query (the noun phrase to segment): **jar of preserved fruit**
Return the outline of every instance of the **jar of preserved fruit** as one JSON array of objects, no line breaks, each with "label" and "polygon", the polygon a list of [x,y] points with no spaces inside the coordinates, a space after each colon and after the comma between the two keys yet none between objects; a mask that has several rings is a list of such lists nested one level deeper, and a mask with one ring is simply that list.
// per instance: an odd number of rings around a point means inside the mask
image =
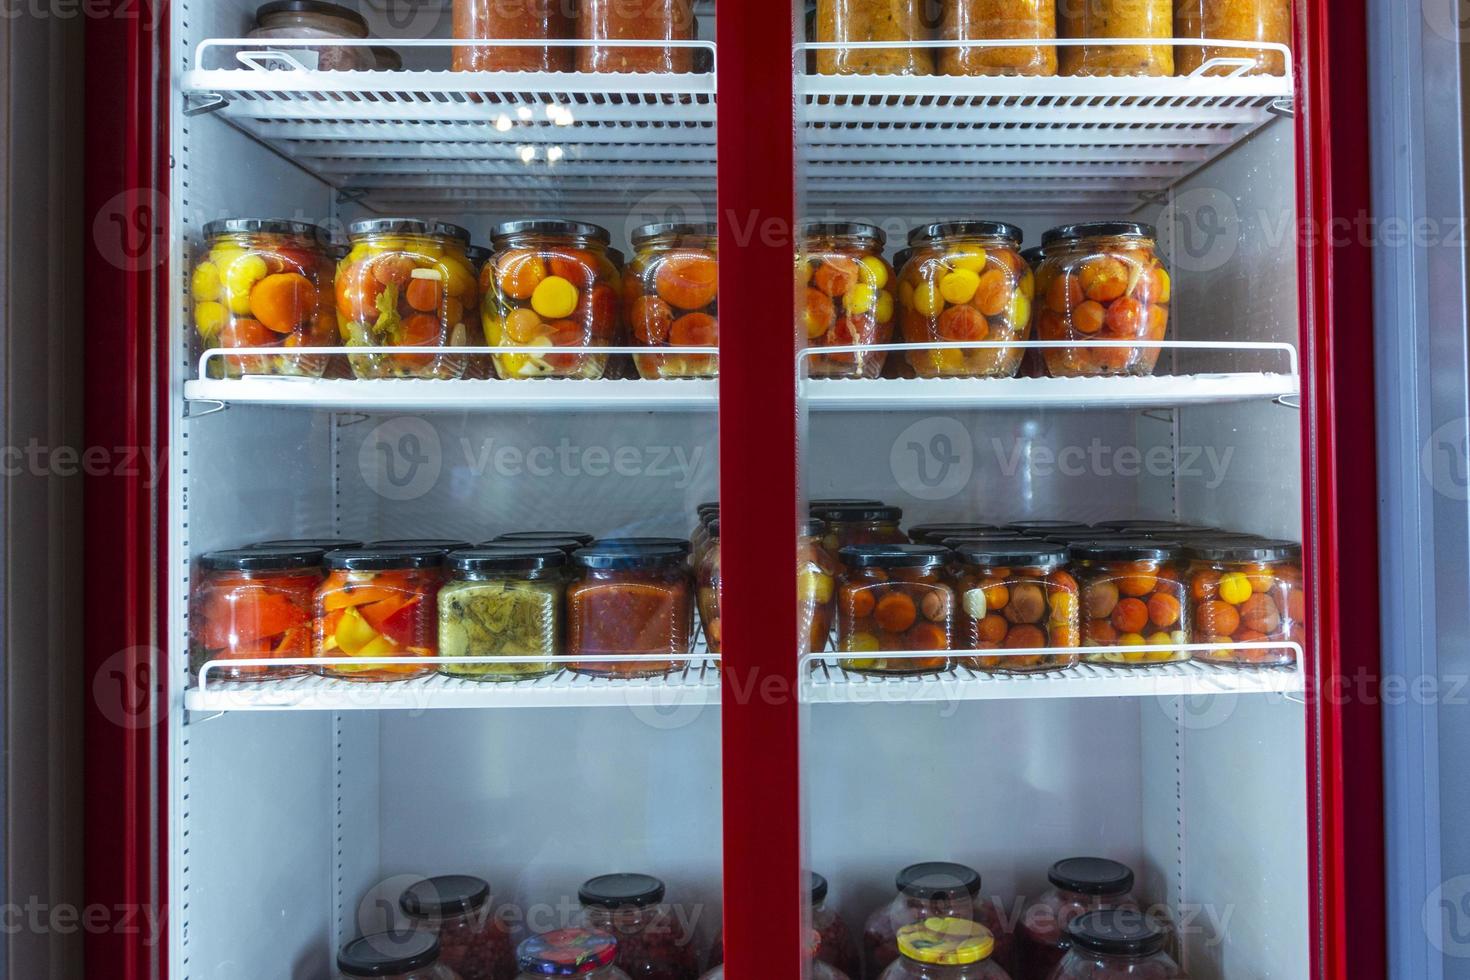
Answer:
[{"label": "jar of preserved fruit", "polygon": [[1105,858],[1079,857],[1055,862],[1047,873],[1052,887],[1024,911],[1017,927],[1017,980],[1049,980],[1071,944],[1066,928],[1072,921],[1090,911],[1121,908],[1139,912],[1138,903],[1131,893],[1134,881],[1133,872],[1125,865]]},{"label": "jar of preserved fruit", "polygon": [[[1189,620],[1178,544],[1150,539],[1115,538],[1073,542],[1069,549],[1074,562],[1072,570],[1080,586],[1083,646],[1090,647],[1183,645],[1189,642]],[[1190,660],[1188,650],[1160,650],[1134,654],[1121,652],[1085,654],[1087,662],[1120,666],[1141,666]]]},{"label": "jar of preserved fruit", "polygon": [[[325,552],[318,548],[295,546],[260,547],[207,553],[198,560],[201,574],[192,594],[190,631],[191,669],[197,674],[208,661],[247,659],[297,659],[311,657],[311,624],[313,596],[322,579],[321,564]],[[212,679],[263,680],[306,673],[304,664],[274,666],[226,666],[210,670]]]},{"label": "jar of preserved fruit", "polygon": [[[1176,0],[1174,11],[1174,31],[1176,37],[1281,44],[1290,46],[1292,42],[1291,0]],[[1182,46],[1175,51],[1178,75],[1189,75],[1199,70],[1205,62],[1217,58],[1251,58],[1254,63],[1244,74],[1285,75],[1285,59],[1280,52],[1216,46]],[[1227,74],[1238,70],[1232,65]]]},{"label": "jar of preserved fruit", "polygon": [[1079,624],[1078,585],[1066,568],[1067,549],[1063,546],[1041,542],[964,544],[959,550],[960,569],[952,584],[959,599],[956,629],[957,645],[966,649],[991,650],[1058,648],[1058,654],[995,655],[957,658],[956,664],[984,671],[1021,673],[1072,667],[1078,662]]},{"label": "jar of preserved fruit", "polygon": [[[256,12],[257,27],[246,36],[256,39],[336,39],[346,40],[368,38],[369,30],[366,20],[354,10],[322,0],[276,0],[259,7]],[[371,47],[333,46],[288,48],[291,53],[310,52],[315,55],[317,70],[370,70],[377,66]]]},{"label": "jar of preserved fruit", "polygon": [[[1185,546],[1194,642],[1213,644],[1290,641],[1305,644],[1306,599],[1300,562],[1301,545],[1283,540],[1215,537],[1192,540]],[[1275,666],[1295,663],[1295,653],[1289,648],[1230,648],[1196,653],[1199,660],[1242,666]]]},{"label": "jar of preserved fruit", "polygon": [[1010,980],[1008,972],[994,959],[995,941],[991,931],[981,924],[958,918],[929,918],[903,927],[899,933],[897,945],[901,955],[881,974],[882,980]]},{"label": "jar of preserved fruit", "polygon": [[[579,37],[590,41],[611,42],[623,40],[690,41],[695,39],[694,0],[641,0],[632,4],[626,0],[580,0],[576,19]],[[578,49],[578,69],[585,72],[686,73],[693,69],[694,49],[690,47],[618,47],[599,44]]]},{"label": "jar of preserved fruit", "polygon": [[[961,41],[1011,39],[1034,41],[1056,40],[1057,35],[1055,0],[943,0],[939,39]],[[940,70],[942,74],[960,76],[1053,76],[1057,74],[1058,62],[1055,45],[1033,44],[1013,47],[962,47],[942,49],[940,56]]]},{"label": "jar of preserved fruit", "polygon": [[[858,223],[807,223],[802,229],[796,276],[807,348],[890,344],[895,310],[892,271],[881,255],[887,235],[876,226]],[[884,350],[811,355],[809,362],[809,376],[878,378],[885,362]]]},{"label": "jar of preserved fruit", "polygon": [[329,361],[328,356],[289,355],[289,348],[305,346],[335,347],[339,342],[331,297],[332,269],[326,232],[313,224],[276,219],[228,219],[208,223],[203,230],[208,252],[193,268],[190,284],[195,329],[202,348],[281,348],[281,355],[232,356],[209,362],[212,375],[276,375],[322,377]]},{"label": "jar of preserved fruit", "polygon": [[[1036,283],[1041,299],[1037,320],[1037,339],[1045,341],[1085,342],[1090,340],[1123,341],[1164,340],[1167,333],[1172,282],[1157,254],[1153,226],[1130,222],[1096,222],[1059,227],[1047,233],[1046,255]],[[1110,347],[1062,347],[1042,349],[1049,374],[1054,377],[1145,375],[1153,372],[1161,349],[1141,343]]]},{"label": "jar of preserved fruit", "polygon": [[567,589],[567,653],[595,658],[600,656],[669,654],[676,658],[613,662],[591,659],[574,663],[572,669],[587,674],[632,677],[663,675],[686,666],[693,629],[693,598],[687,561],[689,548],[666,545],[620,545],[616,543],[596,543],[573,554],[577,578]]},{"label": "jar of preserved fruit", "polygon": [[[718,230],[714,224],[657,223],[643,226],[632,233],[635,255],[624,277],[624,295],[633,343],[639,347],[664,348],[718,346],[717,300],[718,270],[716,246]],[[713,354],[639,354],[634,357],[640,376],[647,379],[717,376],[718,358]]]},{"label": "jar of preserved fruit", "polygon": [[719,537],[719,522],[717,518],[707,523],[705,545],[694,558],[697,606],[709,653],[720,653],[721,635],[720,608],[721,582]]},{"label": "jar of preserved fruit", "polygon": [[556,548],[461,549],[448,555],[448,580],[438,593],[439,646],[440,657],[497,657],[506,659],[492,663],[440,664],[440,672],[447,676],[486,681],[513,681],[549,675],[559,670],[558,663],[544,659],[508,659],[528,653],[546,659],[560,654],[563,571],[568,554]]},{"label": "jar of preserved fruit", "polygon": [[[317,657],[434,657],[437,649],[436,595],[442,583],[443,551],[433,548],[372,546],[328,552],[323,561],[328,574],[315,594],[313,655]],[[321,665],[317,671],[326,676],[363,681],[398,681],[434,673],[433,665],[399,664]]]},{"label": "jar of preserved fruit", "polygon": [[840,578],[837,596],[837,649],[844,653],[877,653],[881,651],[933,651],[937,655],[916,657],[876,657],[841,660],[842,668],[859,673],[896,674],[930,673],[947,669],[951,663],[946,652],[953,647],[953,593],[941,576],[949,552],[940,547],[899,544],[891,545],[858,545],[843,548],[838,555],[846,568]]},{"label": "jar of preserved fruit", "polygon": [[[572,36],[573,19],[571,5],[565,0],[453,0],[452,18],[453,36],[456,40],[565,40]],[[536,45],[524,47],[514,46],[454,47],[451,67],[456,71],[503,71],[546,72],[571,71],[573,66],[572,47]]]},{"label": "jar of preserved fruit", "polygon": [[340,976],[346,980],[369,978],[376,980],[457,980],[455,973],[440,962],[440,942],[433,933],[420,931],[400,931],[379,933],[360,937],[347,943],[338,952],[337,965]]},{"label": "jar of preserved fruit", "polygon": [[798,545],[797,594],[801,633],[808,638],[807,652],[816,653],[825,649],[831,633],[837,578],[841,569],[837,560],[824,544],[825,525],[821,520],[812,519],[803,523],[799,531]]},{"label": "jar of preserved fruit", "polygon": [[695,980],[699,972],[693,932],[672,906],[664,904],[665,884],[656,877],[640,874],[608,874],[589,879],[578,890],[578,899],[581,904],[580,925],[615,937],[617,942],[616,966],[628,975],[643,980]]},{"label": "jar of preserved fruit", "polygon": [[909,540],[899,527],[903,512],[901,508],[878,504],[852,503],[830,505],[812,509],[811,516],[825,523],[823,545],[833,554],[839,554],[842,549],[852,545],[906,544]]},{"label": "jar of preserved fruit", "polygon": [[896,877],[897,896],[869,916],[864,927],[864,950],[868,976],[875,976],[907,954],[903,947],[904,930],[933,920],[960,921],[984,926],[990,943],[982,959],[996,965],[1010,961],[1010,943],[1000,911],[995,902],[981,895],[981,875],[971,867],[951,862],[923,862],[904,868]]},{"label": "jar of preserved fruit", "polygon": [[[815,41],[828,43],[861,44],[865,42],[911,42],[927,40],[928,34],[923,18],[923,0],[816,0]],[[933,73],[933,61],[930,48],[877,48],[849,47],[817,51],[817,72],[826,75],[929,75]]]},{"label": "jar of preserved fruit", "polygon": [[992,534],[1000,530],[996,525],[977,523],[956,522],[954,523],[936,523],[913,525],[907,530],[909,541],[916,544],[941,544],[945,539],[953,537],[980,536]]},{"label": "jar of preserved fruit", "polygon": [[582,928],[567,928],[531,937],[523,941],[516,950],[521,980],[539,980],[546,977],[582,977],[591,980],[629,980],[628,975],[615,965],[618,943],[615,937],[605,932]]},{"label": "jar of preserved fruit", "polygon": [[[1174,35],[1172,0],[1058,0],[1058,16],[1061,36],[1070,39],[1171,39]],[[1068,76],[1169,76],[1174,74],[1174,51],[1168,46],[1103,44],[1062,47],[1060,57],[1061,74]]]},{"label": "jar of preserved fruit", "polygon": [[1070,946],[1050,980],[1184,980],[1187,976],[1164,949],[1169,939],[1167,930],[1144,914],[1130,909],[1112,909],[1087,913],[1072,920],[1066,928]]},{"label": "jar of preserved fruit", "polygon": [[[811,927],[812,980],[861,980],[857,947],[848,925],[837,911],[826,904],[829,886],[824,876],[811,872],[809,884]],[[723,933],[716,936],[710,960],[715,966],[701,980],[723,977]]]},{"label": "jar of preserved fruit", "polygon": [[[477,286],[465,251],[470,233],[456,225],[422,220],[387,218],[354,222],[349,229],[351,249],[339,268],[336,283],[337,311],[342,340],[350,347],[466,347],[479,338],[470,318],[478,303]],[[349,361],[356,378],[398,377],[456,379],[465,375],[465,354],[349,354]]]},{"label": "jar of preserved fruit", "polygon": [[440,947],[440,961],[462,980],[513,980],[516,974],[514,946],[503,922],[493,913],[490,884],[479,877],[467,875],[445,875],[423,879],[408,887],[399,898],[399,904],[414,929],[437,936]]},{"label": "jar of preserved fruit", "polygon": [[[984,221],[939,222],[913,229],[908,238],[914,252],[900,274],[898,301],[905,343],[939,342],[1022,342],[1029,338],[1034,280],[1019,254],[1020,229],[1006,223]],[[919,377],[1008,377],[1014,375],[1022,357],[1022,347],[965,349],[953,348],[907,351],[907,358]]]},{"label": "jar of preserved fruit", "polygon": [[526,352],[494,355],[496,370],[502,379],[558,377],[601,378],[607,367],[607,355],[549,353],[556,347],[606,347],[616,338],[619,320],[618,276],[605,250],[610,234],[597,225],[565,220],[530,220],[502,223],[492,231],[495,257],[482,274],[482,288],[495,298],[482,306],[485,336],[491,346],[524,348]]}]

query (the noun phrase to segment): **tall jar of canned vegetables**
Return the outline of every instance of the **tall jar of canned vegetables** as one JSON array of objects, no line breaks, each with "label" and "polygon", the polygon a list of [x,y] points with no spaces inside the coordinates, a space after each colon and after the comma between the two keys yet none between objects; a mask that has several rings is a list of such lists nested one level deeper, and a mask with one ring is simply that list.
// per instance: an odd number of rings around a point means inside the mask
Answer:
[{"label": "tall jar of canned vegetables", "polygon": [[851,46],[816,52],[817,71],[825,75],[928,75],[933,73],[933,59],[929,49],[914,47],[874,48],[861,46],[866,42],[914,42],[928,39],[923,0],[816,0],[815,40],[819,42],[840,42]]},{"label": "tall jar of canned vegetables", "polygon": [[505,222],[492,230],[493,258],[482,273],[482,285],[490,296],[482,306],[484,333],[491,347],[520,347],[516,352],[494,355],[497,374],[504,379],[557,378],[602,378],[609,362],[606,354],[556,352],[558,348],[609,347],[616,337],[620,315],[617,272],[607,252],[609,233],[597,225],[554,218]]},{"label": "tall jar of canned vegetables", "polygon": [[[1048,41],[1057,38],[1056,0],[943,0],[939,39],[959,41],[1013,39],[1031,41]],[[1030,44],[1011,47],[981,47],[965,46],[942,49],[940,56],[940,69],[943,74],[961,76],[1054,76],[1059,68],[1055,45]]]},{"label": "tall jar of canned vegetables", "polygon": [[718,360],[713,354],[677,354],[677,348],[718,345],[717,296],[718,283],[717,230],[714,224],[659,223],[642,226],[631,235],[636,254],[624,275],[624,292],[633,341],[637,346],[667,350],[660,354],[638,354],[635,359],[639,374],[645,379],[711,377],[718,374]]},{"label": "tall jar of canned vegetables", "polygon": [[1071,76],[1169,76],[1174,74],[1174,49],[1168,45],[1122,45],[1113,43],[1113,39],[1173,39],[1174,28],[1172,0],[1056,0],[1061,37],[1072,39],[1096,39],[1099,44],[1061,47],[1061,74]]},{"label": "tall jar of canned vegetables", "polygon": [[[1290,46],[1292,38],[1291,0],[1177,0],[1175,8],[1175,37],[1274,43]],[[1179,75],[1189,75],[1201,68],[1205,62],[1215,58],[1249,58],[1253,63],[1244,73],[1280,75],[1285,73],[1285,58],[1280,52],[1204,45],[1180,47],[1175,54]]]},{"label": "tall jar of canned vegetables", "polygon": [[230,356],[209,363],[212,374],[236,377],[244,374],[322,377],[328,361],[326,356],[289,355],[289,348],[337,345],[337,332],[331,304],[332,269],[326,232],[314,224],[278,219],[240,218],[209,222],[204,229],[207,250],[194,267],[190,284],[194,323],[201,348],[280,348],[280,355]]},{"label": "tall jar of canned vegetables", "polygon": [[[358,220],[349,227],[350,251],[338,268],[336,288],[338,318],[342,338],[347,347],[465,347],[476,341],[471,318],[477,304],[477,287],[466,252],[470,234],[461,227],[441,222],[404,218]],[[349,353],[348,360],[356,378],[405,378],[457,379],[465,374],[466,358],[463,353]]]},{"label": "tall jar of canned vegetables", "polygon": [[[799,317],[805,328],[807,348],[886,344],[891,342],[895,312],[892,269],[881,256],[887,235],[875,225],[852,222],[815,222],[803,226],[796,268],[796,282],[800,306]],[[809,366],[811,377],[878,378],[886,358],[883,351],[845,351],[811,356]]]}]

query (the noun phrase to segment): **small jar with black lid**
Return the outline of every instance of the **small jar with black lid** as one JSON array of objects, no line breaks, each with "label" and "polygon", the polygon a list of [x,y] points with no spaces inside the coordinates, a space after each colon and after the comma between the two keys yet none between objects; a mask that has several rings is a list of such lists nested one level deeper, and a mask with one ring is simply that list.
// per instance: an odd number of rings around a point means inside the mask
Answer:
[{"label": "small jar with black lid", "polygon": [[[896,277],[882,256],[886,234],[875,225],[852,222],[816,222],[803,225],[796,269],[799,317],[805,329],[806,348],[847,347],[888,344],[892,341],[896,310],[894,295]],[[807,362],[810,377],[879,378],[887,355],[880,349],[811,354]]]},{"label": "small jar with black lid", "polygon": [[363,936],[346,943],[339,951],[336,964],[342,980],[370,978],[374,980],[456,980],[456,974],[440,961],[440,941],[432,932],[416,931],[394,931]]},{"label": "small jar with black lid", "polygon": [[692,926],[671,906],[664,903],[666,889],[663,881],[650,875],[619,873],[599,876],[588,880],[578,890],[580,925],[614,936],[617,941],[616,965],[631,977],[641,980],[694,980],[698,975],[698,957]]},{"label": "small jar with black lid", "polygon": [[[296,544],[210,552],[198,559],[199,574],[192,593],[190,608],[190,668],[197,674],[208,661],[254,659],[301,659],[311,657],[311,625],[313,596],[322,579],[323,549]],[[305,664],[257,665],[226,664],[210,670],[209,680],[268,680],[307,672]]]},{"label": "small jar with black lid", "polygon": [[1066,928],[1071,947],[1049,980],[1183,980],[1187,975],[1166,952],[1169,936],[1165,928],[1145,914],[1128,908],[1089,912],[1071,921]]},{"label": "small jar with black lid", "polygon": [[[446,676],[482,681],[516,681],[549,675],[560,669],[557,663],[548,659],[561,653],[562,639],[563,570],[569,561],[565,550],[525,546],[517,548],[464,549],[451,552],[447,560],[447,581],[438,593],[439,652],[445,658],[496,657],[494,662],[443,663],[438,670]],[[520,659],[520,655],[533,655],[532,659]]]},{"label": "small jar with black lid", "polygon": [[[957,665],[989,672],[1021,673],[1068,668],[1078,663],[1079,629],[1078,585],[1067,569],[1067,548],[1043,541],[1022,542],[978,541],[961,545],[957,550],[959,570],[952,582],[957,600],[957,646],[996,653],[957,659]],[[1059,652],[1007,654],[1008,650],[1036,651],[1051,648]]]},{"label": "small jar with black lid", "polygon": [[[1190,660],[1189,650],[1176,648],[1189,643],[1189,618],[1178,544],[1167,540],[1115,537],[1071,542],[1069,550],[1073,560],[1072,571],[1080,586],[1083,647],[1120,647],[1125,649],[1083,654],[1088,663],[1134,667]],[[1125,648],[1132,647],[1175,647],[1131,652]]]},{"label": "small jar with black lid", "polygon": [[[860,545],[843,548],[838,556],[844,567],[837,591],[837,648],[841,653],[869,655],[840,660],[844,669],[862,673],[895,674],[929,673],[948,669],[950,662],[947,651],[953,648],[953,592],[942,576],[950,552],[940,547],[904,544],[896,545]],[[889,651],[922,652],[919,656],[896,657],[871,656]]]},{"label": "small jar with black lid", "polygon": [[1071,922],[1086,913],[1099,910],[1124,909],[1139,912],[1139,904],[1132,894],[1134,874],[1125,864],[1105,858],[1077,857],[1058,861],[1049,868],[1047,877],[1052,887],[1024,911],[1017,927],[1017,980],[1049,980],[1071,944],[1067,929]]},{"label": "small jar with black lid", "polygon": [[[686,666],[693,632],[693,588],[688,564],[689,542],[673,539],[674,543],[641,543],[634,539],[609,539],[578,550],[572,555],[574,579],[566,591],[567,654],[588,657],[573,664],[572,669],[593,675],[627,677],[659,676]],[[640,656],[639,660],[608,660],[601,657]]]},{"label": "small jar with black lid", "polygon": [[811,516],[824,522],[826,526],[824,544],[835,555],[848,546],[858,546],[908,543],[908,537],[900,530],[903,509],[893,506],[857,503],[821,506],[811,509]]},{"label": "small jar with black lid", "polygon": [[505,926],[491,905],[491,887],[484,879],[469,875],[444,875],[423,879],[406,888],[399,898],[399,906],[409,918],[412,928],[438,937],[441,964],[453,970],[460,980],[513,980],[516,973],[514,945]]},{"label": "small jar with black lid", "polygon": [[633,359],[643,379],[713,377],[718,374],[718,357],[710,354],[680,354],[677,348],[718,346],[718,291],[717,227],[713,224],[656,223],[637,228],[630,237],[636,254],[623,275],[625,314],[634,346],[660,349],[660,353],[637,354]]},{"label": "small jar with black lid", "polygon": [[1004,927],[1004,920],[995,902],[982,894],[982,877],[975,869],[953,862],[923,862],[905,867],[895,878],[897,893],[894,898],[871,914],[865,923],[863,941],[867,975],[875,977],[900,956],[899,935],[904,928],[931,919],[959,919],[983,925],[994,938],[994,948],[988,958],[994,963],[1007,968],[1011,960],[1011,937]]},{"label": "small jar with black lid", "polygon": [[616,965],[618,942],[614,935],[598,930],[577,927],[557,930],[527,938],[516,948],[520,980],[540,980],[547,977],[586,978],[590,980],[629,980],[628,975]]},{"label": "small jar with black lid", "polygon": [[[328,575],[316,592],[313,655],[321,658],[434,657],[437,652],[437,594],[442,583],[445,551],[432,547],[372,546],[354,549],[341,549],[328,553],[323,561]],[[318,673],[340,679],[378,682],[403,680],[434,673],[433,665],[367,663],[361,664],[321,664]]]},{"label": "small jar with black lid", "polygon": [[[1245,537],[1216,537],[1186,539],[1185,552],[1194,642],[1205,644],[1242,644],[1284,641],[1305,644],[1306,595],[1303,586],[1300,545],[1291,541]],[[1201,660],[1235,666],[1280,666],[1295,663],[1296,652],[1288,647],[1224,647],[1195,654]]]}]

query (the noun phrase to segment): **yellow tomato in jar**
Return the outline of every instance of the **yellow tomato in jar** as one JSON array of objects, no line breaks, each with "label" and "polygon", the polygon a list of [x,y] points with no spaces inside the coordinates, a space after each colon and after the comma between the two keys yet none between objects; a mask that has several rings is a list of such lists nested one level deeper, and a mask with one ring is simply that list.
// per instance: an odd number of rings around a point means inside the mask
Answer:
[{"label": "yellow tomato in jar", "polygon": [[559,276],[548,276],[536,285],[531,297],[531,308],[542,317],[548,319],[559,319],[567,317],[576,309],[579,297],[578,290],[567,280]]},{"label": "yellow tomato in jar", "polygon": [[978,274],[986,266],[987,256],[985,249],[972,245],[961,245],[953,249],[946,254],[944,261],[951,269],[968,271]]},{"label": "yellow tomato in jar", "polygon": [[880,290],[886,286],[889,278],[889,274],[886,266],[880,258],[873,256],[867,256],[860,261],[864,271],[864,280],[875,289]]}]

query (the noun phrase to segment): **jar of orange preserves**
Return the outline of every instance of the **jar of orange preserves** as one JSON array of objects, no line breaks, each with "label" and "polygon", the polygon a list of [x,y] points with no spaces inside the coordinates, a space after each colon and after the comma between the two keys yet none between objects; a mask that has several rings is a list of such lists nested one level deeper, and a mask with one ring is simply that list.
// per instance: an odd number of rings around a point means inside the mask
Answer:
[{"label": "jar of orange preserves", "polygon": [[929,49],[916,47],[868,48],[860,46],[863,42],[910,42],[928,40],[923,0],[816,0],[815,40],[819,42],[837,42],[856,46],[816,51],[817,72],[824,75],[929,75],[933,73],[933,59]]},{"label": "jar of orange preserves", "polygon": [[[822,222],[804,225],[796,269],[797,290],[801,300],[800,318],[805,327],[807,348],[890,344],[895,311],[892,269],[881,256],[887,235],[878,227],[866,223]],[[846,351],[829,354],[814,353],[809,360],[809,372],[812,377],[878,378],[885,362],[884,351]]]},{"label": "jar of orange preserves", "polygon": [[[601,42],[614,42],[622,40],[668,41],[691,41],[695,35],[695,19],[692,0],[580,0],[577,11],[578,36],[583,39]],[[578,49],[578,69],[585,72],[687,73],[693,69],[694,48],[649,46],[625,47],[599,44]]]},{"label": "jar of orange preserves", "polygon": [[[1071,542],[1072,570],[1080,586],[1083,647],[1180,646],[1189,642],[1189,615],[1178,546],[1162,540],[1115,538]],[[1145,666],[1191,659],[1188,650],[1166,649],[1133,653],[1125,651],[1084,654],[1087,662],[1119,666]]]},{"label": "jar of orange preserves", "polygon": [[[948,551],[936,546],[904,545],[845,546],[838,555],[844,566],[837,593],[837,649],[846,654],[868,654],[864,657],[841,660],[842,668],[859,673],[893,674],[929,673],[948,669],[953,635],[953,592],[942,578]],[[933,656],[883,657],[887,651],[933,652]]]},{"label": "jar of orange preserves", "polygon": [[[1057,32],[1055,0],[943,0],[939,39],[956,41],[1014,39],[1028,41],[1056,40]],[[1055,45],[1029,44],[1015,47],[959,47],[942,49],[940,56],[941,74],[960,76],[1054,76],[1059,68]]]},{"label": "jar of orange preserves", "polygon": [[[443,581],[444,550],[423,547],[369,546],[329,552],[323,561],[328,573],[315,595],[313,656],[325,658],[354,657],[432,657],[437,655],[437,594]],[[359,681],[399,681],[434,673],[433,664],[333,664],[320,666],[317,671],[326,676]]]},{"label": "jar of orange preserves", "polygon": [[[672,350],[682,347],[718,346],[717,293],[718,289],[717,228],[712,224],[657,223],[640,227],[631,235],[636,254],[623,276],[624,298],[633,341],[636,346]],[[707,354],[639,354],[634,357],[640,376],[646,379],[709,377],[718,375],[718,356]]]},{"label": "jar of orange preserves", "polygon": [[[1292,41],[1291,0],[1176,0],[1174,15],[1175,37],[1281,44],[1290,46]],[[1285,75],[1285,57],[1280,52],[1205,45],[1179,47],[1176,53],[1178,75],[1189,75],[1200,69],[1206,61],[1216,58],[1249,58],[1254,62],[1245,74]]]},{"label": "jar of orange preserves", "polygon": [[[1174,35],[1173,6],[1171,0],[1058,0],[1058,16],[1061,36],[1070,39],[1093,39],[1104,42],[1114,39],[1172,39]],[[1170,45],[1120,45],[1115,43],[1100,43],[1095,45],[1062,46],[1060,57],[1061,74],[1069,76],[1169,76],[1174,74],[1174,51]]]},{"label": "jar of orange preserves", "polygon": [[[563,40],[571,38],[573,17],[569,0],[453,0],[452,18],[453,35],[456,40]],[[462,46],[453,48],[452,67],[454,71],[511,71],[534,72],[571,71],[573,66],[572,48],[568,46],[497,46],[478,47]]]},{"label": "jar of orange preserves", "polygon": [[[322,579],[321,564],[324,553],[320,548],[284,545],[212,552],[201,556],[199,564],[202,574],[192,593],[190,631],[191,667],[196,674],[208,661],[248,659],[292,659],[309,657],[313,595]],[[304,664],[258,666],[226,666],[211,671],[212,679],[263,680],[305,673]]]},{"label": "jar of orange preserves", "polygon": [[[1233,644],[1289,641],[1302,645],[1305,641],[1306,600],[1300,563],[1301,547],[1293,542],[1266,539],[1206,538],[1189,541],[1185,549],[1195,642],[1205,644]],[[1295,652],[1288,647],[1248,647],[1197,652],[1197,659],[1239,666],[1277,666],[1295,663]]]},{"label": "jar of orange preserves", "polygon": [[[1066,567],[1067,551],[1064,546],[1042,542],[1003,542],[994,540],[960,545],[958,549],[959,567],[952,586],[958,598],[956,624],[957,646],[977,650],[994,650],[996,654],[957,658],[958,665],[989,672],[1024,673],[1073,667],[1078,662],[1079,630],[1078,586]],[[1004,650],[1037,650],[1056,647],[1056,654],[1036,653],[1005,655]]]}]

